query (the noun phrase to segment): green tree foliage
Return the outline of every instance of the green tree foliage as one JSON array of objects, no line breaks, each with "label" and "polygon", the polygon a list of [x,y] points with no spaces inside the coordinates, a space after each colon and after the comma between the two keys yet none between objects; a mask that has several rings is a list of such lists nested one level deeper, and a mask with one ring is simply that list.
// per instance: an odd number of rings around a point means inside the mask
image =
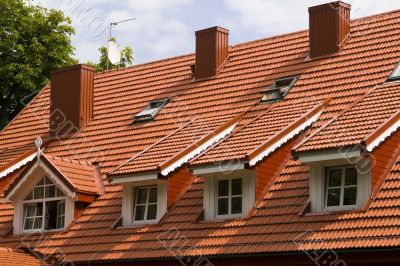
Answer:
[{"label": "green tree foliage", "polygon": [[[113,69],[122,68],[132,65],[133,61],[133,52],[132,48],[127,46],[122,49],[121,48],[120,62],[117,64],[111,64],[111,63],[108,58],[108,48],[103,46],[98,49],[99,53],[100,51],[100,56],[99,63],[89,62],[85,63],[92,66],[96,68],[96,72],[99,72],[107,70],[107,65],[108,63],[108,68],[109,70]],[[116,42],[115,38],[111,38],[112,41]]]},{"label": "green tree foliage", "polygon": [[37,6],[30,6],[23,0],[0,0],[0,129],[4,127],[24,106],[24,98],[32,96],[48,82],[51,70],[60,68],[75,64],[77,61],[73,59],[74,49],[69,38],[74,34],[74,30],[71,26],[71,21],[60,11],[50,10]]}]

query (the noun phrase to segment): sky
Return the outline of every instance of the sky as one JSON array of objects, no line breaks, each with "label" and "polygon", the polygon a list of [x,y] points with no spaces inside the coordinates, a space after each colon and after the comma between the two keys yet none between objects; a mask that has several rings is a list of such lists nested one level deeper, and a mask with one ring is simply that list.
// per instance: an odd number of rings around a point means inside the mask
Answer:
[{"label": "sky", "polygon": [[[230,41],[231,45],[291,32],[308,28],[308,7],[329,2],[328,0],[120,0],[116,1],[106,0],[27,0],[34,4],[39,4],[47,8],[52,8],[61,10],[72,19],[76,32],[72,39],[72,43],[76,49],[75,53],[77,58],[83,63],[90,60],[95,62],[99,59],[98,47],[107,44],[110,21],[120,21],[136,17],[136,20],[119,24],[112,29],[112,35],[121,47],[128,46],[132,47],[134,51],[134,65],[195,52],[195,31],[201,29],[214,26],[220,26],[230,30]],[[393,10],[400,9],[400,0],[347,0],[346,2],[352,5],[352,19]]]}]

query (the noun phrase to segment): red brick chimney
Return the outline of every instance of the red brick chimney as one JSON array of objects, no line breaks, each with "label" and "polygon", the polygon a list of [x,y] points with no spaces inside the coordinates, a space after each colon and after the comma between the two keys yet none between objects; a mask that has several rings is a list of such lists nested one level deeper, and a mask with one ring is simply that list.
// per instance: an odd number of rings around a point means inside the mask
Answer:
[{"label": "red brick chimney", "polygon": [[51,76],[51,96],[50,119],[50,130],[52,135],[61,135],[74,133],[83,129],[93,118],[93,100],[94,78],[94,68],[86,65],[76,65],[71,67],[65,68],[60,70],[52,71]]},{"label": "red brick chimney", "polygon": [[213,28],[204,29],[196,32],[196,61],[194,73],[196,79],[210,78],[216,76],[221,69],[228,58],[229,40],[229,30],[219,27],[211,27]]},{"label": "red brick chimney", "polygon": [[310,45],[310,57],[312,58],[330,55],[339,52],[345,44],[350,33],[350,15],[351,5],[345,3],[340,1],[330,3],[316,6],[309,8]]}]

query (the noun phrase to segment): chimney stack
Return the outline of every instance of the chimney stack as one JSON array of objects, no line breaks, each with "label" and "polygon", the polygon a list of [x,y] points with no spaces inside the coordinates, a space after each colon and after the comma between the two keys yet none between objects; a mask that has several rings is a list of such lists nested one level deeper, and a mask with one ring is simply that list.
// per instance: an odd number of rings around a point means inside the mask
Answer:
[{"label": "chimney stack", "polygon": [[196,32],[196,60],[194,72],[195,74],[195,78],[198,79],[211,78],[216,76],[228,58],[229,40],[229,30],[219,27],[213,27],[207,29],[201,30]]},{"label": "chimney stack", "polygon": [[330,3],[316,6],[309,8],[310,45],[310,57],[312,58],[326,56],[339,52],[345,44],[350,33],[350,15],[351,5],[345,3],[340,1]]},{"label": "chimney stack", "polygon": [[53,136],[71,134],[82,130],[93,118],[93,100],[94,78],[94,68],[86,65],[77,65],[70,67],[59,70],[52,71],[51,76],[51,96],[50,119],[50,131]]}]

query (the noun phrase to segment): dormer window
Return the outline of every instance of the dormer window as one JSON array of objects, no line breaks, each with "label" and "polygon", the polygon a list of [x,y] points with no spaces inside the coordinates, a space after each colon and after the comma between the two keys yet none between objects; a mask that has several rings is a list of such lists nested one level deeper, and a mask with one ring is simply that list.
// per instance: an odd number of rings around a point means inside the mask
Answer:
[{"label": "dormer window", "polygon": [[205,179],[204,196],[204,220],[223,220],[244,217],[247,215],[255,203],[255,175],[254,171],[248,170],[238,170],[226,174],[222,172],[199,174]]},{"label": "dormer window", "polygon": [[263,96],[261,100],[262,103],[269,102],[273,102],[281,100],[286,96],[293,87],[296,82],[298,79],[298,77],[288,77],[280,79],[279,79],[275,81],[271,88],[263,92]]},{"label": "dormer window", "polygon": [[311,165],[310,178],[310,188],[311,212],[318,213],[339,211],[358,210],[363,209],[371,194],[371,173],[370,162],[365,160],[359,163],[350,165],[344,165],[340,163],[331,162],[327,161]]},{"label": "dormer window", "polygon": [[400,80],[400,63],[396,66],[395,70],[394,70],[389,78],[390,81],[399,80]]},{"label": "dormer window", "polygon": [[162,100],[158,100],[150,102],[148,106],[142,111],[135,116],[134,122],[136,123],[145,122],[153,120],[162,109],[168,103],[169,99],[160,99]]},{"label": "dormer window", "polygon": [[327,210],[332,209],[353,209],[357,208],[357,192],[358,188],[357,183],[358,183],[357,178],[358,174],[356,168],[353,166],[349,166],[345,167],[333,167],[327,168],[326,185],[326,193],[325,206]]},{"label": "dormer window", "polygon": [[243,178],[221,178],[217,180],[217,215],[219,218],[235,216],[238,216],[242,215],[243,209]]},{"label": "dormer window", "polygon": [[63,229],[65,225],[65,205],[66,199],[65,194],[46,177],[43,177],[31,191],[27,196],[23,202],[24,217],[23,218],[23,231],[45,231]]},{"label": "dormer window", "polygon": [[167,204],[168,200],[167,191],[167,181],[155,178],[149,180],[123,183],[122,212],[122,227],[136,226],[140,226],[152,224],[156,224],[163,217],[167,211]]},{"label": "dormer window", "polygon": [[156,220],[157,216],[157,186],[149,186],[145,187],[139,187],[135,188],[135,194],[134,213],[133,217],[134,217],[133,222],[147,222],[145,221],[151,222]]}]

